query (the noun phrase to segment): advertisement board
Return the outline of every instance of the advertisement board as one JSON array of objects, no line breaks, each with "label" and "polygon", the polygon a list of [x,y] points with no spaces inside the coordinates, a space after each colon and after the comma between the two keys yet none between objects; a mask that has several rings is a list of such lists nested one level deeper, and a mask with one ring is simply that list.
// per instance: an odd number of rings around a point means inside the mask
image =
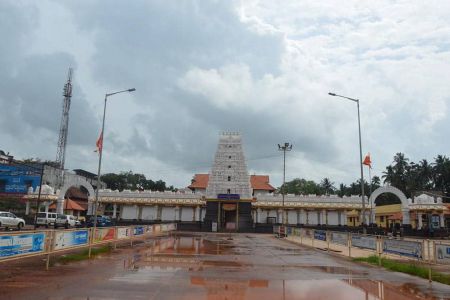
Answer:
[{"label": "advertisement board", "polygon": [[286,234],[288,235],[292,235],[293,233],[293,229],[295,228],[289,227],[286,228],[287,230]]},{"label": "advertisement board", "polygon": [[167,232],[168,230],[168,225],[166,224],[161,224],[161,231],[163,232]]},{"label": "advertisement board", "polygon": [[418,258],[422,258],[422,244],[421,242],[401,240],[389,239],[385,239],[383,242],[383,252],[396,254],[406,256]]},{"label": "advertisement board", "polygon": [[161,232],[161,226],[157,224],[155,225],[154,226],[154,232],[156,233]]},{"label": "advertisement board", "polygon": [[171,231],[177,230],[176,229],[176,224],[174,223],[172,223],[168,225],[168,230]]},{"label": "advertisement board", "polygon": [[130,227],[119,227],[121,228],[117,228],[117,239],[123,239],[130,238],[132,234],[132,228]]},{"label": "advertisement board", "polygon": [[372,236],[366,236],[356,235],[352,235],[351,242],[352,240],[352,246],[363,248],[376,250],[376,237]]},{"label": "advertisement board", "polygon": [[330,235],[330,239],[332,243],[338,244],[346,246],[348,245],[348,235],[347,233],[339,232],[331,232]]},{"label": "advertisement board", "polygon": [[42,252],[45,250],[45,241],[46,233],[30,233],[32,234],[10,235],[0,236],[0,259],[8,258],[9,257],[22,255],[31,254]]},{"label": "advertisement board", "polygon": [[435,252],[436,261],[439,263],[450,264],[450,245],[440,244],[436,244],[436,249],[435,247],[436,253]]},{"label": "advertisement board", "polygon": [[138,227],[134,227],[133,234],[134,236],[143,235],[145,231],[145,230],[143,226],[136,226]]},{"label": "advertisement board", "polygon": [[313,232],[315,232],[311,229],[304,229],[303,234],[303,236],[311,238],[313,237]]},{"label": "advertisement board", "polygon": [[97,228],[94,237],[94,243],[96,242],[100,242],[104,241],[113,240],[115,239],[115,228]]},{"label": "advertisement board", "polygon": [[151,225],[147,225],[146,228],[146,233],[152,233],[153,231],[153,226]]},{"label": "advertisement board", "polygon": [[74,231],[61,231],[55,232],[54,239],[54,250],[58,250],[63,249],[74,247],[86,244],[88,243],[89,237],[88,230],[78,230]]},{"label": "advertisement board", "polygon": [[322,230],[315,230],[314,233],[314,239],[324,241],[326,241],[326,231]]}]

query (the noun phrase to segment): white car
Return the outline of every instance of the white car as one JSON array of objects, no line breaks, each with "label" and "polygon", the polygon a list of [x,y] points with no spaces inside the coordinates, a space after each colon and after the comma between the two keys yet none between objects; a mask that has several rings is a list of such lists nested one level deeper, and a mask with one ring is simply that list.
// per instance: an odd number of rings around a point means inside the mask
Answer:
[{"label": "white car", "polygon": [[25,220],[16,216],[12,213],[8,212],[1,212],[0,210],[0,227],[5,227],[6,229],[15,227],[19,230],[21,230],[25,225]]},{"label": "white car", "polygon": [[40,212],[37,214],[36,227],[37,228],[41,226],[45,226],[47,228],[52,225],[54,225],[57,215],[56,213],[48,212]]},{"label": "white car", "polygon": [[64,227],[67,229],[71,227],[75,227],[76,225],[76,221],[77,221],[75,217],[71,215],[57,214],[57,216],[54,224],[54,228],[63,227]]}]

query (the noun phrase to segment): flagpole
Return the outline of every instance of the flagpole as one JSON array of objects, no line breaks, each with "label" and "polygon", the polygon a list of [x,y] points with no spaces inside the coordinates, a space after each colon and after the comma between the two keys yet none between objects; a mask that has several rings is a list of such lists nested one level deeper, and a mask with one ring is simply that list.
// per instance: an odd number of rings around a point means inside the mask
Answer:
[{"label": "flagpole", "polygon": [[374,220],[373,219],[373,199],[371,199],[372,189],[372,184],[371,169],[371,165],[369,165],[369,183],[370,181],[369,187],[369,191],[370,209],[371,209],[370,214],[370,224],[372,225]]}]

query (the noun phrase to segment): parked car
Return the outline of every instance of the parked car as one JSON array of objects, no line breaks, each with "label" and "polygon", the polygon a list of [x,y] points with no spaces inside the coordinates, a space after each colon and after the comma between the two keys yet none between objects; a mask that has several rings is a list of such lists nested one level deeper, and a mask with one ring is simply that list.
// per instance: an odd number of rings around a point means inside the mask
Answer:
[{"label": "parked car", "polygon": [[25,226],[25,220],[16,216],[12,213],[8,212],[1,212],[0,210],[0,227],[4,227],[5,229],[14,228],[14,227],[20,230]]},{"label": "parked car", "polygon": [[54,228],[63,227],[67,229],[71,227],[75,227],[76,225],[76,220],[74,216],[70,215],[61,214],[57,214],[57,217],[54,224]]},{"label": "parked car", "polygon": [[36,227],[37,228],[41,226],[45,226],[47,228],[54,225],[57,215],[57,213],[47,212],[41,212],[37,214]]},{"label": "parked car", "polygon": [[[108,227],[113,225],[111,220],[109,216],[99,215],[97,217],[97,227]],[[89,217],[87,223],[87,227],[93,227],[94,225],[93,217]]]}]

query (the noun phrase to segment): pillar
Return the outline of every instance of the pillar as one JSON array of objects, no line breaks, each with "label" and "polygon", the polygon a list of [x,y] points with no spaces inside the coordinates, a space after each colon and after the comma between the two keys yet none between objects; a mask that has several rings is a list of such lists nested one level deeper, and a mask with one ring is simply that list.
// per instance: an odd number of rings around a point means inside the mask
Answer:
[{"label": "pillar", "polygon": [[283,210],[279,209],[278,211],[277,209],[277,223],[282,223],[283,220],[282,219]]},{"label": "pillar", "polygon": [[256,217],[257,215],[256,221],[257,223],[261,223],[262,216],[262,212],[261,208],[258,208],[257,211]]},{"label": "pillar", "polygon": [[310,211],[306,210],[306,224],[309,224],[309,212]]},{"label": "pillar", "polygon": [[183,220],[182,219],[183,207],[181,206],[179,210],[179,221]]},{"label": "pillar", "polygon": [[342,225],[342,219],[341,221],[342,216],[342,212],[340,210],[336,213],[338,213],[338,224],[339,226]]},{"label": "pillar", "polygon": [[191,207],[191,208],[193,211],[192,217],[192,221],[195,222],[196,218],[196,213],[195,215],[196,211],[195,207]]},{"label": "pillar", "polygon": [[347,225],[347,212],[345,209],[342,213],[342,218],[343,220],[342,225],[345,225],[343,226]]},{"label": "pillar", "polygon": [[442,213],[439,215],[440,219],[440,227],[443,228],[445,227],[445,221],[444,214]]},{"label": "pillar", "polygon": [[200,221],[201,218],[200,213],[200,207],[198,206],[196,206],[195,211],[195,221]]},{"label": "pillar", "polygon": [[417,213],[418,222],[417,223],[417,228],[418,230],[422,229],[423,225],[422,218],[422,213]]},{"label": "pillar", "polygon": [[26,208],[25,215],[29,215],[30,209],[30,201],[26,201]]},{"label": "pillar", "polygon": [[324,209],[322,211],[322,225],[328,225],[327,211],[328,210]]},{"label": "pillar", "polygon": [[317,216],[317,224],[320,225],[321,225],[322,221],[321,223],[321,212],[319,211],[316,212]]},{"label": "pillar", "polygon": [[300,210],[296,210],[297,221],[295,222],[298,224],[300,224]]},{"label": "pillar", "polygon": [[161,220],[162,218],[161,219],[162,213],[162,207],[158,205],[154,206],[156,207],[156,220]]},{"label": "pillar", "polygon": [[177,205],[174,209],[174,221],[179,221],[180,211],[180,207],[178,206]]},{"label": "pillar", "polygon": [[[64,199],[62,198],[58,198],[57,201],[56,209],[56,213],[61,214],[65,213],[63,211]],[[48,211],[48,209],[46,206],[46,211]]]},{"label": "pillar", "polygon": [[116,219],[117,213],[117,205],[115,202],[113,205],[113,218]]}]

